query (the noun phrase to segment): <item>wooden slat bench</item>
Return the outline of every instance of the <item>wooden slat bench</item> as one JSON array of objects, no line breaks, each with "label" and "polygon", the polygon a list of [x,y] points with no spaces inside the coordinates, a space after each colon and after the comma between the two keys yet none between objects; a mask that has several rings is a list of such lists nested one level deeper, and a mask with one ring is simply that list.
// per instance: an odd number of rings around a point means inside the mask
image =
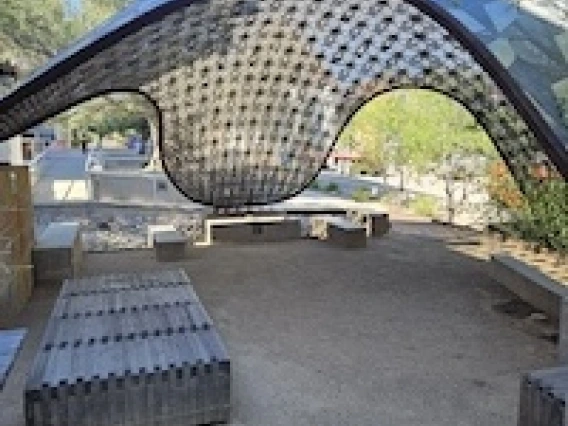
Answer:
[{"label": "wooden slat bench", "polygon": [[230,421],[230,361],[224,345],[209,316],[195,293],[185,272],[180,270],[135,274],[120,274],[66,281],[51,315],[25,389],[26,426],[41,425],[164,425],[177,424],[196,425],[224,423]]},{"label": "wooden slat bench", "polygon": [[507,254],[499,253],[491,256],[490,265],[490,271],[493,277],[521,299],[545,314],[558,326],[559,333],[558,346],[558,359],[562,362],[568,362],[568,286],[553,279],[544,274],[537,269]]}]

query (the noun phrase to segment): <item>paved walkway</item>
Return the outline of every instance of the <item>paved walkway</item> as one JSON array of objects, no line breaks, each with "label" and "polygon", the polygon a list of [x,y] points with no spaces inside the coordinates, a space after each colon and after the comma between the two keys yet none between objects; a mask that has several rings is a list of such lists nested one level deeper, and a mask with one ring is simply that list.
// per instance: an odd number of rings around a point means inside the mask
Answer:
[{"label": "paved walkway", "polygon": [[[501,314],[495,306],[511,300],[510,295],[488,277],[483,262],[448,250],[435,225],[395,223],[393,232],[385,238],[372,241],[367,249],[354,251],[342,250],[317,241],[195,249],[190,259],[181,264],[156,264],[150,251],[87,255],[86,274],[148,270],[184,266],[227,342],[233,361],[234,426],[354,426],[515,426],[516,420],[520,377],[522,372],[553,364],[554,346],[527,329],[527,321]],[[5,426],[23,426],[22,393],[25,379],[55,294],[53,289],[38,287],[31,305],[13,325],[30,327],[30,332],[4,392],[0,394],[0,425]]]},{"label": "paved walkway", "polygon": [[47,203],[57,201],[84,201],[88,200],[88,194],[86,181],[85,164],[86,157],[80,150],[59,148],[55,148],[48,151],[41,160],[42,163],[40,177],[33,189],[33,195],[34,203]]}]

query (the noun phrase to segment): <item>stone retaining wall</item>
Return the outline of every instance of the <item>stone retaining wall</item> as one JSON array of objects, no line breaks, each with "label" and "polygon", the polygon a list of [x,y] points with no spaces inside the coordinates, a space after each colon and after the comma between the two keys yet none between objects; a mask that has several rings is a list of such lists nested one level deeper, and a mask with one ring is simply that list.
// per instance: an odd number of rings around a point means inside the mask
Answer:
[{"label": "stone retaining wall", "polygon": [[82,203],[71,205],[43,205],[35,207],[35,222],[38,236],[51,222],[61,222],[76,221],[81,224],[83,237],[83,246],[85,251],[97,252],[148,248],[147,239],[147,225],[172,225],[194,240],[201,238],[203,231],[203,218],[206,213],[205,209],[174,207],[126,206],[98,203]]}]

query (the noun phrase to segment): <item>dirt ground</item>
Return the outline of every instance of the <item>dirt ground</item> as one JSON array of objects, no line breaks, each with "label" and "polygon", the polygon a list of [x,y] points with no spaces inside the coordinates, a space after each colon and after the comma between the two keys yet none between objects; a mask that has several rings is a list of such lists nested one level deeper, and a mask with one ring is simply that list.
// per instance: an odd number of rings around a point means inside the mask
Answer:
[{"label": "dirt ground", "polygon": [[[515,426],[516,422],[520,377],[523,372],[554,364],[554,344],[538,335],[523,316],[498,308],[515,300],[488,276],[484,262],[447,249],[440,226],[397,222],[389,236],[371,241],[367,249],[349,251],[330,246],[324,242],[308,240],[282,244],[196,248],[187,262],[179,264],[156,264],[150,251],[87,255],[85,275],[184,267],[227,343],[233,362],[233,425],[284,426],[321,425],[394,426]],[[29,327],[29,333],[5,389],[0,395],[0,426],[23,426],[22,399],[25,378],[58,289],[38,288],[31,303],[13,325]]]}]

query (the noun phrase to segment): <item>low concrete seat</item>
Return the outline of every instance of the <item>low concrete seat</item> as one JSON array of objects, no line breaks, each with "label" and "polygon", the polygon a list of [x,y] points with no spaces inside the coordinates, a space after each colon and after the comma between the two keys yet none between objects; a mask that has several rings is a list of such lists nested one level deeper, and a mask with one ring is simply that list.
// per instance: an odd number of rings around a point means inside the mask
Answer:
[{"label": "low concrete seat", "polygon": [[176,262],[186,260],[189,238],[180,231],[174,230],[169,230],[167,231],[158,231],[154,233],[153,245],[155,250],[156,260],[159,262]]},{"label": "low concrete seat", "polygon": [[56,222],[50,224],[41,235],[38,239],[33,251],[32,255],[36,284],[43,285],[60,284],[64,279],[75,278],[80,271],[82,262],[82,245],[80,227],[79,222]]},{"label": "low concrete seat", "polygon": [[364,209],[359,209],[355,210],[349,210],[347,213],[347,218],[355,223],[366,227],[368,237],[381,237],[387,234],[390,230],[391,226],[388,213]]},{"label": "low concrete seat", "polygon": [[328,239],[328,226],[329,222],[336,218],[342,219],[340,217],[329,215],[310,215],[309,218],[309,237],[311,238],[318,239],[323,241]]},{"label": "low concrete seat", "polygon": [[565,284],[560,283],[519,259],[503,253],[491,255],[490,267],[489,271],[496,280],[521,299],[546,315],[558,327],[559,333],[557,354],[559,361],[564,363],[568,362],[568,289]]},{"label": "low concrete seat", "polygon": [[149,248],[153,248],[154,246],[154,240],[156,233],[162,232],[175,231],[176,231],[176,228],[172,225],[148,225],[147,228],[147,244]]},{"label": "low concrete seat", "polygon": [[354,223],[346,219],[333,217],[329,219],[327,226],[327,240],[334,245],[345,248],[365,248],[367,245],[367,231],[366,227]]},{"label": "low concrete seat", "polygon": [[14,330],[0,330],[0,391],[2,390],[5,382],[15,361],[15,359],[21,347],[22,342],[26,334],[26,329],[16,329]]}]

